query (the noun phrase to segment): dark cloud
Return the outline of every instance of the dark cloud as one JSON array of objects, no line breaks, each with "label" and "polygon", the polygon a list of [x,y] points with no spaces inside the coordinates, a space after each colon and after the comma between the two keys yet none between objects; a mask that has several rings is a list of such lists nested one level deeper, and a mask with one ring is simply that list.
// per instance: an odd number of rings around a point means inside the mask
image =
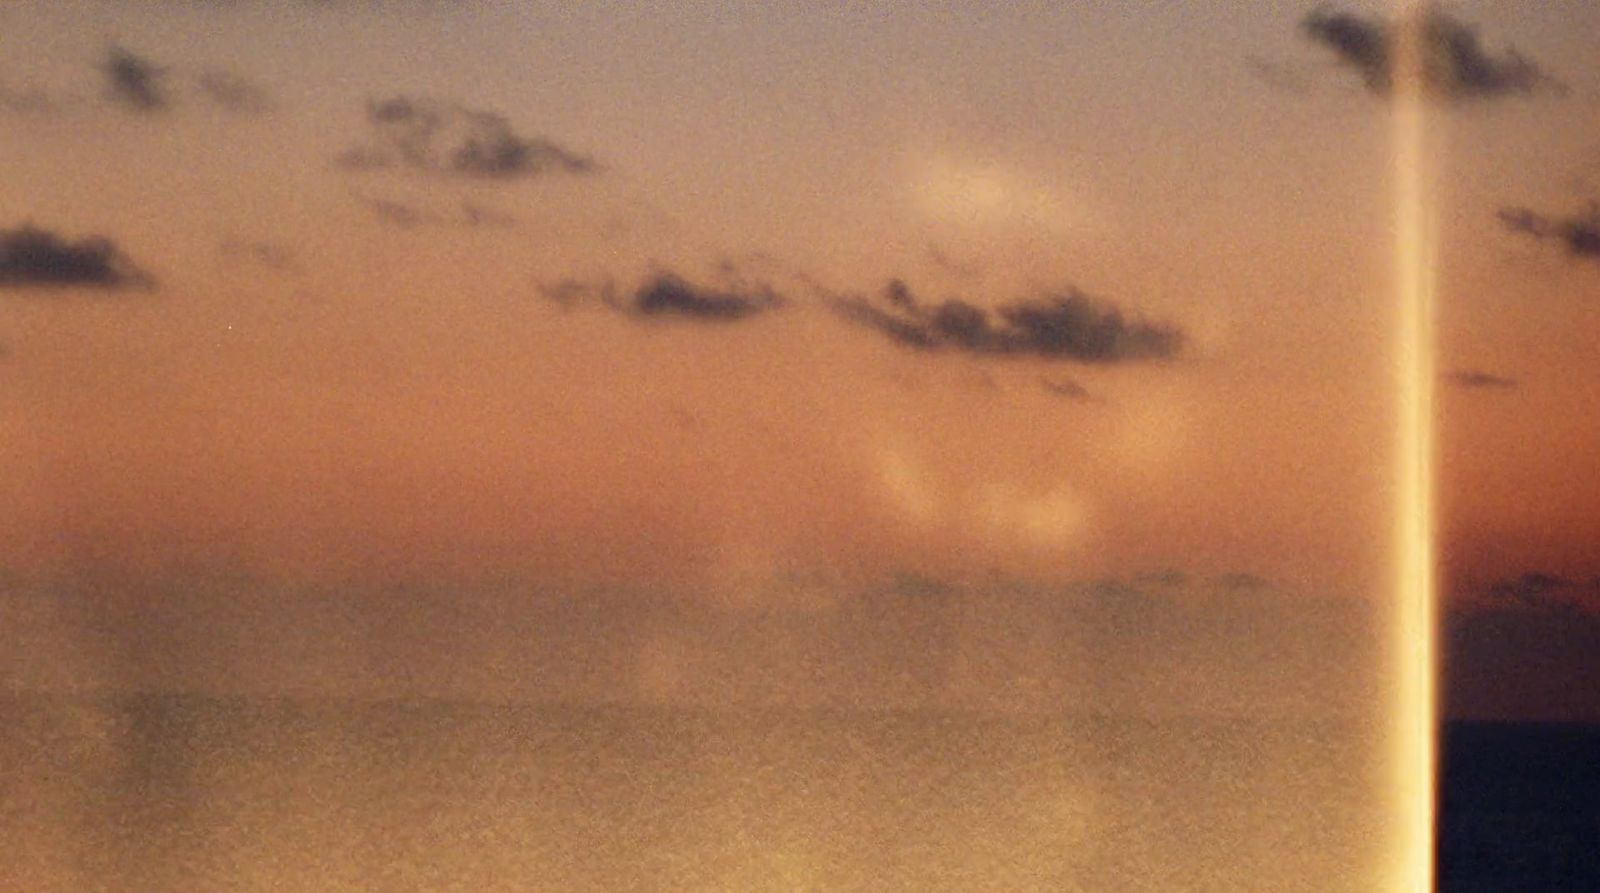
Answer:
[{"label": "dark cloud", "polygon": [[149,286],[153,280],[135,266],[111,241],[103,237],[93,236],[74,241],[27,224],[15,229],[0,231],[0,287],[61,286],[81,286],[106,289]]},{"label": "dark cloud", "polygon": [[198,76],[196,83],[201,92],[215,104],[229,111],[242,114],[259,114],[272,110],[275,105],[273,98],[264,88],[235,73],[218,69],[208,69]]},{"label": "dark cloud", "polygon": [[872,330],[902,346],[923,352],[951,351],[994,356],[1032,356],[1092,363],[1106,363],[1173,358],[1183,346],[1183,332],[1174,326],[1127,319],[1119,310],[1103,305],[1075,289],[1035,299],[1015,302],[990,310],[955,298],[932,304],[919,300],[902,280],[892,280],[877,301],[854,297],[834,299],[833,306],[842,317]]},{"label": "dark cloud", "polygon": [[542,137],[526,137],[518,134],[503,115],[449,103],[400,96],[369,102],[366,115],[373,141],[350,149],[338,158],[340,166],[358,171],[397,168],[478,179],[500,180],[537,176],[551,173],[590,174],[599,171],[595,160]]},{"label": "dark cloud", "polygon": [[[1429,10],[1421,26],[1424,45],[1424,86],[1431,94],[1448,99],[1486,99],[1531,94],[1543,90],[1564,92],[1565,87],[1512,47],[1497,56],[1486,49],[1475,28],[1437,10]],[[1307,15],[1300,24],[1304,36],[1334,52],[1340,62],[1359,73],[1368,91],[1386,96],[1392,89],[1396,24],[1388,20],[1319,9]]]},{"label": "dark cloud", "polygon": [[713,287],[695,285],[673,272],[659,272],[648,277],[630,291],[620,291],[611,283],[597,286],[569,280],[540,289],[547,299],[567,307],[593,301],[636,319],[682,319],[715,323],[746,320],[781,307],[785,304],[783,297],[769,287],[760,285]]},{"label": "dark cloud", "polygon": [[1457,388],[1472,390],[1513,390],[1520,387],[1520,382],[1516,379],[1478,370],[1454,370],[1445,375],[1447,382]]},{"label": "dark cloud", "polygon": [[1567,216],[1547,216],[1525,208],[1508,208],[1500,210],[1497,216],[1508,229],[1542,240],[1553,240],[1561,244],[1572,257],[1600,262],[1600,204],[1593,204],[1586,212]]},{"label": "dark cloud", "polygon": [[153,113],[167,110],[170,106],[170,96],[163,82],[167,74],[166,69],[119,46],[111,46],[99,69],[105,79],[108,95],[115,101],[140,113]]},{"label": "dark cloud", "polygon": [[645,317],[679,317],[710,321],[735,321],[751,317],[780,306],[783,300],[773,291],[766,289],[742,290],[722,290],[694,285],[672,273],[661,273],[648,279],[637,288],[622,305],[623,309],[635,315]]}]

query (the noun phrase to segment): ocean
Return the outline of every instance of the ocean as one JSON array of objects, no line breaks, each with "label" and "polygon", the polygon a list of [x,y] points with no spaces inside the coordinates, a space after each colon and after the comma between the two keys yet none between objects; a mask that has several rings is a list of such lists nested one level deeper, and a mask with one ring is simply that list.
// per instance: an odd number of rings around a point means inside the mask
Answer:
[{"label": "ocean", "polygon": [[1543,893],[1593,893],[1600,890],[1600,726],[1556,723],[1462,722],[1447,726],[1444,738],[1438,845],[1439,888],[1450,893],[1501,893],[1505,891],[1537,891]]},{"label": "ocean", "polygon": [[423,701],[328,701],[164,695],[97,697],[14,695],[1,699],[0,889],[23,891],[607,891],[1204,891],[1371,891],[1384,840],[1369,739],[1338,723],[985,715],[950,712],[750,709],[725,711],[597,704],[506,705]]}]

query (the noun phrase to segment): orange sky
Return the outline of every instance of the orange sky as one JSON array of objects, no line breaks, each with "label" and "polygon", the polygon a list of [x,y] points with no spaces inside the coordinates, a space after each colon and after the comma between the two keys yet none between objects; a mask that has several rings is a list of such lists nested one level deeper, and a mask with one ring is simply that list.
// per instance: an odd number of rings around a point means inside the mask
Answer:
[{"label": "orange sky", "polygon": [[[1235,12],[1199,4],[1141,13],[1074,7],[997,12],[571,11],[557,4],[396,3],[377,4],[22,3],[0,12],[0,230],[30,224],[69,240],[101,234],[154,282],[148,287],[0,285],[0,550],[17,579],[52,580],[100,567],[139,581],[243,573],[289,586],[523,580],[534,586],[618,585],[734,599],[807,574],[1064,583],[1162,572],[1263,577],[1292,597],[1383,596],[1391,419],[1390,120],[1357,71],[1305,36],[1303,5],[1277,2]],[[1600,393],[1600,265],[1498,221],[1505,206],[1569,216],[1596,196],[1599,20],[1581,3],[1453,5],[1496,55],[1510,42],[1565,87],[1441,99],[1443,366],[1506,380],[1443,391],[1445,554],[1452,583],[1471,595],[1532,570],[1580,582],[1600,576],[1600,484],[1578,473],[1600,450],[1600,428],[1586,418]],[[911,349],[840,307],[886,307],[884,285],[900,277],[925,310],[952,296],[989,310],[1077,288],[1124,316],[1181,329],[1184,348],[1171,358],[1094,362],[1032,349]],[[472,173],[450,153],[411,157],[369,119],[394,96],[446,121],[430,153],[491,112],[548,167]],[[782,306],[731,320],[611,308],[598,294],[607,282],[625,297],[654,271],[672,271],[712,294],[778,293]],[[107,75],[113,45],[154,67],[118,82]],[[567,303],[548,297],[561,282],[587,284]]]}]

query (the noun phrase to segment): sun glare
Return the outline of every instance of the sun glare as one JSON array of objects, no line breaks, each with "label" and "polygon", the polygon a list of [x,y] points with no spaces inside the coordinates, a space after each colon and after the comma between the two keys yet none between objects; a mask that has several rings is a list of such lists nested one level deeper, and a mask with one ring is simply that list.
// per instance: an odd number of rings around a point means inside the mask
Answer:
[{"label": "sun glare", "polygon": [[1398,394],[1396,524],[1396,619],[1395,626],[1396,718],[1392,789],[1397,798],[1396,889],[1413,893],[1433,890],[1437,694],[1436,615],[1434,572],[1433,425],[1434,351],[1433,347],[1434,259],[1433,212],[1421,25],[1424,8],[1415,0],[1401,0],[1393,75],[1394,98],[1396,210],[1395,249],[1398,318],[1396,368]]}]

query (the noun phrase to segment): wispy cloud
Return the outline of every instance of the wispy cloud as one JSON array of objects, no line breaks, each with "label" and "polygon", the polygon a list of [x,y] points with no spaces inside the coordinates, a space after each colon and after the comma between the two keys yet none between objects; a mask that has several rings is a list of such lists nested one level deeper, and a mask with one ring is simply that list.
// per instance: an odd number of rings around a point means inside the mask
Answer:
[{"label": "wispy cloud", "polygon": [[413,204],[401,201],[370,196],[357,196],[357,201],[372,214],[375,219],[386,225],[402,229],[411,229],[419,226],[438,222],[438,218],[430,212]]},{"label": "wispy cloud", "polygon": [[289,247],[276,242],[230,238],[222,241],[219,246],[220,255],[228,261],[245,263],[257,267],[284,272],[298,272],[301,268],[296,253]]},{"label": "wispy cloud", "polygon": [[165,82],[168,74],[167,69],[122,47],[113,45],[108,50],[100,66],[108,96],[115,102],[139,113],[156,113],[166,111],[171,105],[170,93]]},{"label": "wispy cloud", "polygon": [[[1565,87],[1513,47],[1496,54],[1487,49],[1475,28],[1444,12],[1430,8],[1421,24],[1425,58],[1423,71],[1426,89],[1433,95],[1450,100],[1485,99],[1530,95],[1540,91],[1565,92]],[[1342,64],[1356,71],[1369,91],[1384,96],[1392,90],[1397,23],[1386,19],[1324,9],[1310,12],[1301,22],[1302,33],[1308,39],[1332,51]]]},{"label": "wispy cloud", "polygon": [[382,224],[402,229],[409,229],[425,226],[453,226],[475,229],[510,228],[517,224],[517,217],[492,207],[473,202],[463,202],[452,211],[440,210],[432,206],[406,201],[356,194],[354,198]]},{"label": "wispy cloud", "polygon": [[105,289],[148,287],[154,281],[122,253],[109,238],[93,236],[72,240],[27,223],[17,228],[0,231],[0,287],[77,286]]},{"label": "wispy cloud", "polygon": [[240,73],[222,67],[211,67],[195,71],[165,65],[113,44],[107,51],[99,66],[107,97],[113,102],[135,112],[151,115],[170,111],[195,96],[229,113],[253,115],[265,113],[275,108],[276,102],[268,90]]},{"label": "wispy cloud", "polygon": [[1251,54],[1245,57],[1244,62],[1246,68],[1256,79],[1273,88],[1288,93],[1301,96],[1309,94],[1312,89],[1312,81],[1304,69],[1291,63]]},{"label": "wispy cloud", "polygon": [[762,285],[706,286],[693,283],[675,273],[669,271],[652,274],[630,289],[620,291],[613,282],[596,285],[569,280],[542,288],[544,297],[568,307],[592,301],[634,319],[676,319],[712,323],[731,323],[750,319],[784,306],[786,300],[772,288]]},{"label": "wispy cloud", "polygon": [[214,104],[228,111],[243,114],[258,114],[271,111],[276,103],[266,89],[237,73],[221,69],[213,68],[201,72],[195,82],[201,93]]},{"label": "wispy cloud", "polygon": [[836,298],[832,306],[843,318],[872,330],[902,347],[929,352],[947,351],[990,356],[1029,356],[1097,363],[1168,359],[1179,354],[1185,335],[1177,326],[1126,318],[1123,313],[1074,289],[998,306],[993,311],[955,297],[934,304],[921,301],[902,280],[892,280],[877,300],[857,297]]},{"label": "wispy cloud", "polygon": [[52,93],[39,86],[14,87],[0,80],[0,115],[23,117],[41,117],[48,116],[60,111],[60,102]]},{"label": "wispy cloud", "polygon": [[1446,374],[1446,381],[1454,387],[1467,390],[1492,390],[1501,391],[1514,390],[1520,387],[1519,380],[1479,370],[1454,370]]},{"label": "wispy cloud", "polygon": [[1070,378],[1040,378],[1040,385],[1046,393],[1058,398],[1071,401],[1089,403],[1098,403],[1103,401],[1074,379]]},{"label": "wispy cloud", "polygon": [[485,180],[506,180],[558,173],[578,175],[596,173],[600,167],[591,157],[575,152],[545,137],[519,135],[505,116],[456,104],[402,96],[368,102],[366,117],[371,139],[342,153],[337,160],[342,167],[353,170],[406,169],[419,172]]},{"label": "wispy cloud", "polygon": [[935,268],[952,276],[963,279],[980,279],[986,270],[980,261],[960,259],[943,249],[937,243],[930,243],[927,247],[928,257]]},{"label": "wispy cloud", "polygon": [[461,206],[461,222],[468,227],[501,228],[513,227],[517,225],[518,221],[516,216],[492,207],[473,202],[463,202]]},{"label": "wispy cloud", "polygon": [[1271,581],[1257,575],[1241,572],[1230,572],[1216,577],[1214,582],[1217,587],[1231,592],[1258,592],[1271,589],[1273,585]]},{"label": "wispy cloud", "polygon": [[1600,204],[1593,204],[1586,212],[1565,216],[1550,216],[1524,208],[1508,208],[1500,210],[1497,215],[1502,224],[1512,231],[1524,234],[1540,240],[1552,240],[1562,245],[1570,257],[1600,262]]}]

